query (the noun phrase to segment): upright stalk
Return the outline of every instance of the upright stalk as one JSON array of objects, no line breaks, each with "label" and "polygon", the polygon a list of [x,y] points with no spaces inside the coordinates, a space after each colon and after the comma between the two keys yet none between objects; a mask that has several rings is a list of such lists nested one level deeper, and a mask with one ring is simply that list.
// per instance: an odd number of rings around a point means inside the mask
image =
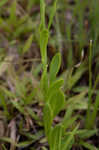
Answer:
[{"label": "upright stalk", "polygon": [[89,130],[90,126],[90,121],[91,109],[92,95],[93,91],[92,93],[92,40],[90,40],[90,44],[89,53],[89,85],[88,98],[88,106],[86,118],[86,128],[88,128]]}]

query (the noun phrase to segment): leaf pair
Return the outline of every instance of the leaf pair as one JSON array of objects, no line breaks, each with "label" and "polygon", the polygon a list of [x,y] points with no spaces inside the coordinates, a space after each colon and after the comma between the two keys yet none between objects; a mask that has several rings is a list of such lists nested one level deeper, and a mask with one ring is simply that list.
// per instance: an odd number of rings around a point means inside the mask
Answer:
[{"label": "leaf pair", "polygon": [[[60,53],[57,53],[53,58],[50,65],[49,78],[48,80],[47,65],[43,65],[45,66],[43,70],[43,73],[41,79],[40,86],[41,84],[41,89],[43,94],[46,99],[45,99],[47,102],[46,98],[47,100],[51,92],[52,93],[56,89],[60,88],[63,83],[63,80],[60,80],[56,81],[56,76],[59,71],[61,63],[61,57]],[[46,64],[45,62],[44,64]],[[57,82],[54,82],[55,81]]]}]

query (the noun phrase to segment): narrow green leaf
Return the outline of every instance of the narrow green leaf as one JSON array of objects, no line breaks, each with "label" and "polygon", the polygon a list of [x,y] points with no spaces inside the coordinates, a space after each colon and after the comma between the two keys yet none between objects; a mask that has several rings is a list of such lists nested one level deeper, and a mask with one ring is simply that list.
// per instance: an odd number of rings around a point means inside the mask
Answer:
[{"label": "narrow green leaf", "polygon": [[64,120],[66,119],[64,117],[62,124],[64,131],[68,128],[73,124],[74,124],[74,123],[78,118],[78,116],[74,116],[76,117],[72,117],[68,120]]},{"label": "narrow green leaf", "polygon": [[94,124],[98,110],[99,106],[99,92],[96,97],[95,103],[93,109],[92,116],[91,114],[91,119],[89,120],[90,128],[92,128]]},{"label": "narrow green leaf", "polygon": [[40,46],[41,56],[43,67],[44,70],[47,64],[47,47],[49,35],[49,33],[47,29],[44,29],[40,31]]},{"label": "narrow green leaf", "polygon": [[11,138],[5,137],[0,137],[0,141],[2,141],[8,143],[13,143],[14,146],[15,144],[15,143]]},{"label": "narrow green leaf", "polygon": [[64,117],[63,122],[69,120],[71,118],[73,111],[74,110],[70,108],[72,107],[68,107]]},{"label": "narrow green leaf", "polygon": [[39,118],[40,119],[37,114],[35,114],[32,108],[28,107],[27,106],[27,110],[26,108],[28,114],[35,120],[39,122]]},{"label": "narrow green leaf", "polygon": [[52,129],[51,134],[51,135],[50,139],[51,137],[50,142],[50,150],[61,150],[61,146],[62,134],[62,126],[61,125],[57,125]]},{"label": "narrow green leaf", "polygon": [[43,116],[44,123],[45,133],[48,139],[49,142],[49,140],[51,131],[52,119],[52,111],[50,106],[47,102],[44,107]]},{"label": "narrow green leaf", "polygon": [[86,142],[81,141],[80,144],[81,145],[88,149],[89,150],[98,150],[96,147]]},{"label": "narrow green leaf", "polygon": [[24,147],[29,147],[29,145],[31,145],[34,141],[32,139],[31,141],[27,141],[19,142],[20,143],[16,144],[16,147],[21,147],[26,148]]},{"label": "narrow green leaf", "polygon": [[63,84],[64,80],[62,79],[58,79],[60,80],[57,80],[51,84],[51,85],[48,90],[47,94],[47,98],[48,100],[49,96],[53,94],[53,92],[54,92],[59,89],[60,89]]},{"label": "narrow green leaf", "polygon": [[16,97],[16,95],[4,87],[0,87],[4,92],[7,97],[15,99]]},{"label": "narrow green leaf", "polygon": [[80,103],[83,99],[84,101],[85,96],[87,92],[85,91],[81,92],[81,93],[71,97],[71,98],[68,99],[67,104],[68,105],[71,107],[77,104],[78,103]]},{"label": "narrow green leaf", "polygon": [[1,7],[7,3],[9,1],[7,0],[1,0],[0,3],[0,7]]},{"label": "narrow green leaf", "polygon": [[25,105],[30,104],[34,103],[33,102],[33,98],[35,97],[37,90],[35,87],[32,92],[31,90],[31,92],[25,99]]},{"label": "narrow green leaf", "polygon": [[88,98],[84,98],[83,101],[78,101],[80,102],[75,103],[74,108],[76,110],[86,110],[88,106],[87,99]]},{"label": "narrow green leaf", "polygon": [[79,130],[75,133],[81,138],[79,139],[85,139],[89,138],[97,133],[97,130],[90,130],[84,129],[82,130],[83,129]]},{"label": "narrow green leaf", "polygon": [[30,48],[33,40],[33,34],[31,35],[30,36],[26,42],[23,48],[23,54],[29,51]]},{"label": "narrow green leaf", "polygon": [[47,93],[48,87],[48,81],[47,68],[45,68],[42,75],[40,83],[40,85],[44,98],[45,101],[46,99],[45,98]]},{"label": "narrow green leaf", "polygon": [[72,139],[73,141],[74,135],[75,135],[77,130],[78,130],[79,125],[77,125],[71,133],[67,139],[64,145],[63,147],[62,145],[62,150],[68,150],[68,145],[71,144]]},{"label": "narrow green leaf", "polygon": [[56,76],[59,71],[61,63],[61,54],[59,53],[57,53],[53,58],[50,65],[50,82],[52,83],[56,78]]},{"label": "narrow green leaf", "polygon": [[23,114],[25,114],[25,110],[24,110],[23,106],[20,105],[17,101],[11,100],[11,102],[16,109]]},{"label": "narrow green leaf", "polygon": [[42,138],[43,133],[42,129],[41,131],[36,132],[38,133],[33,134],[29,132],[21,132],[20,130],[21,135],[22,135],[28,138],[28,140],[33,140],[31,141],[35,142],[40,139],[41,136]]},{"label": "narrow green leaf", "polygon": [[61,150],[71,150],[72,148],[72,146],[75,142],[74,136],[71,140],[71,141],[66,149],[64,149],[64,147],[70,135],[65,135],[67,136],[63,137],[62,142]]},{"label": "narrow green leaf", "polygon": [[78,69],[77,70],[73,76],[71,71],[71,74],[70,71],[66,80],[67,81],[66,85],[66,89],[71,90],[72,88],[78,81],[86,70],[86,67],[83,65]]},{"label": "narrow green leaf", "polygon": [[42,147],[42,150],[47,150],[47,148],[46,147]]},{"label": "narrow green leaf", "polygon": [[18,144],[13,141],[13,139],[5,137],[0,137],[0,141],[2,141],[15,145],[17,147],[23,147],[23,148],[28,146],[34,142],[32,141],[26,141],[18,143]]},{"label": "narrow green leaf", "polygon": [[14,55],[8,55],[8,57],[7,55],[1,64],[0,62],[0,76],[2,76],[9,68],[10,64],[6,62],[9,61],[7,62],[12,62],[14,59]]},{"label": "narrow green leaf", "polygon": [[7,150],[6,146],[4,145],[6,144],[2,144],[2,146],[1,144],[2,150]]},{"label": "narrow green leaf", "polygon": [[48,29],[50,29],[52,23],[56,10],[57,0],[55,0],[52,8],[50,16],[48,25]]},{"label": "narrow green leaf", "polygon": [[7,102],[5,100],[5,96],[2,90],[0,92],[0,105],[2,106],[4,110],[4,113],[8,118],[10,115],[8,111]]},{"label": "narrow green leaf", "polygon": [[93,45],[92,47],[92,41],[90,41],[89,55],[89,85],[88,98],[88,107],[86,115],[86,128],[89,129],[91,128],[90,123],[91,107],[92,99],[92,49]]},{"label": "narrow green leaf", "polygon": [[45,0],[40,0],[40,12],[41,18],[41,22],[40,26],[41,30],[45,28]]},{"label": "narrow green leaf", "polygon": [[10,8],[10,20],[9,18],[10,24],[16,25],[16,19],[17,21],[16,13],[16,9],[17,1],[15,0],[12,2],[12,4]]}]

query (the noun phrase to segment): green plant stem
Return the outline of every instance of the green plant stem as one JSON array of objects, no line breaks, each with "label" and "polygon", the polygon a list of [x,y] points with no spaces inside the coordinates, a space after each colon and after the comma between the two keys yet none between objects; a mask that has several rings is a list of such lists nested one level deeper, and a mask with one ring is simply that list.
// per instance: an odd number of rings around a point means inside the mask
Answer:
[{"label": "green plant stem", "polygon": [[88,98],[88,106],[86,118],[86,128],[88,128],[89,130],[90,126],[90,121],[91,109],[92,95],[93,91],[92,93],[92,69],[91,71],[92,67],[92,40],[90,40],[90,44],[89,55],[89,85]]}]

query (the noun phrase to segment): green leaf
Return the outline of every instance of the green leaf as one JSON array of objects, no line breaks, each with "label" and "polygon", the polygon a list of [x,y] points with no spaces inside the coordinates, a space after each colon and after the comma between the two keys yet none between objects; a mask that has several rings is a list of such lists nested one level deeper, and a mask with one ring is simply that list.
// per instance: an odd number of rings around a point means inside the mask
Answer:
[{"label": "green leaf", "polygon": [[43,29],[45,28],[45,0],[40,0],[40,9],[41,21],[40,28]]},{"label": "green leaf", "polygon": [[47,68],[45,68],[42,75],[40,83],[40,85],[44,98],[45,101],[47,99],[45,99],[48,89],[48,81]]},{"label": "green leaf", "polygon": [[35,114],[32,108],[28,107],[26,109],[28,114],[35,120],[39,122],[40,119],[37,114]]},{"label": "green leaf", "polygon": [[72,137],[71,141],[67,147],[68,148],[64,149],[64,147],[66,144],[67,139],[68,141],[69,135],[66,135],[62,140],[62,145],[61,150],[70,150],[72,149],[72,145],[76,142],[75,141],[74,137]]},{"label": "green leaf", "polygon": [[27,96],[24,101],[25,101],[25,105],[30,104],[34,103],[33,102],[33,99],[36,95],[37,89],[35,87],[32,92],[31,90],[31,93],[28,95]]},{"label": "green leaf", "polygon": [[86,142],[81,141],[80,144],[81,145],[88,149],[89,150],[97,150],[99,149],[94,146]]},{"label": "green leaf", "polygon": [[59,71],[61,63],[61,54],[59,53],[57,53],[53,58],[50,65],[50,82],[52,83],[56,78],[56,76]]},{"label": "green leaf", "polygon": [[52,23],[56,10],[57,0],[55,0],[53,6],[51,10],[51,12],[48,25],[48,29],[50,29]]},{"label": "green leaf", "polygon": [[26,148],[24,147],[29,147],[29,145],[31,145],[34,141],[32,139],[31,141],[27,141],[19,142],[20,143],[16,144],[16,147],[21,147]]},{"label": "green leaf", "polygon": [[53,118],[52,115],[52,111],[50,106],[47,102],[44,107],[43,116],[44,123],[45,133],[48,139],[49,142],[49,140],[51,131],[52,119]]},{"label": "green leaf", "polygon": [[98,112],[99,104],[99,92],[96,97],[95,103],[93,109],[92,115],[91,116],[91,120],[90,118],[89,122],[91,129],[94,125],[94,121],[95,123],[96,116]]},{"label": "green leaf", "polygon": [[4,91],[5,95],[9,97],[10,98],[16,99],[16,95],[10,91],[6,88],[5,87],[1,87],[2,91]]},{"label": "green leaf", "polygon": [[10,8],[10,19],[9,20],[11,25],[16,25],[17,18],[16,15],[16,11],[17,1],[15,0],[12,2],[12,4]]},{"label": "green leaf", "polygon": [[23,106],[20,105],[17,101],[11,100],[11,102],[16,109],[23,114],[25,114],[25,110],[24,110]]},{"label": "green leaf", "polygon": [[[64,142],[64,146],[63,144],[61,149],[64,150],[68,150],[68,146],[70,145],[74,138],[74,134],[75,135],[77,130],[78,130],[79,125],[78,124],[70,134],[66,141]],[[66,136],[67,136],[67,135],[66,134]]]},{"label": "green leaf", "polygon": [[13,145],[17,145],[16,144],[11,138],[5,137],[0,137],[0,141],[2,141],[8,143],[12,143]]},{"label": "green leaf", "polygon": [[78,116],[74,116],[76,117],[72,117],[68,120],[64,118],[62,124],[64,131],[65,133],[65,130],[71,126],[73,123],[74,125],[74,123],[78,118]]},{"label": "green leaf", "polygon": [[1,0],[0,3],[0,7],[1,7],[7,3],[9,1],[7,0]]},{"label": "green leaf", "polygon": [[87,92],[85,91],[84,91],[81,93],[76,95],[71,97],[72,98],[69,98],[67,102],[67,107],[68,105],[72,108],[73,107],[74,109],[74,106],[77,106],[75,105],[83,101]]},{"label": "green leaf", "polygon": [[25,137],[29,139],[27,140],[33,140],[31,141],[35,142],[41,138],[43,134],[43,133],[42,129],[41,131],[36,132],[38,133],[33,134],[29,132],[26,132],[22,131],[24,132],[20,131],[21,135],[25,136]]},{"label": "green leaf", "polygon": [[7,150],[6,146],[4,145],[6,144],[2,144],[2,146],[1,144],[2,150]]},{"label": "green leaf", "polygon": [[72,75],[73,70],[70,72],[69,73],[66,79],[66,86],[65,84],[66,88],[66,89],[71,90],[72,88],[78,81],[86,70],[86,68],[83,64],[79,69],[78,68],[74,75]]},{"label": "green leaf", "polygon": [[15,145],[17,147],[22,147],[20,148],[24,147],[23,148],[28,146],[33,143],[32,139],[31,141],[26,141],[18,143],[18,145],[15,141],[14,142],[12,138],[2,137],[0,137],[0,141],[1,141]]},{"label": "green leaf", "polygon": [[56,90],[60,89],[64,82],[64,80],[62,79],[58,79],[60,80],[57,80],[51,84],[51,85],[48,90],[47,94],[47,98],[45,99],[48,99],[50,95],[52,95]]},{"label": "green leaf", "polygon": [[78,101],[80,102],[75,103],[74,108],[76,110],[86,110],[88,107],[87,98],[84,98],[83,101]]},{"label": "green leaf", "polygon": [[61,150],[61,146],[62,134],[62,126],[61,125],[57,125],[53,128],[52,128],[50,140],[50,150]]},{"label": "green leaf", "polygon": [[46,147],[42,147],[42,150],[47,150],[47,148]]},{"label": "green leaf", "polygon": [[72,107],[68,107],[66,113],[65,111],[65,115],[63,121],[65,121],[66,119],[66,121],[70,119],[72,117],[73,109],[70,108]]},{"label": "green leaf", "polygon": [[75,133],[81,138],[79,139],[85,139],[89,138],[97,133],[97,130],[90,130],[84,129],[82,130],[83,129],[79,130]]},{"label": "green leaf", "polygon": [[31,35],[30,36],[26,42],[23,48],[23,54],[29,51],[30,48],[33,40],[33,34]]},{"label": "green leaf", "polygon": [[48,101],[50,105],[51,109],[53,113],[53,118],[63,109],[65,102],[65,98],[63,92],[61,90],[57,90],[56,92],[51,95],[50,96]]},{"label": "green leaf", "polygon": [[6,63],[8,62],[12,62],[14,59],[14,55],[8,55],[8,57],[7,55],[1,64],[0,62],[0,76],[1,76],[9,69],[10,63]]},{"label": "green leaf", "polygon": [[43,67],[43,69],[45,69],[47,64],[47,47],[49,35],[49,33],[47,29],[42,29],[40,32],[40,46],[41,56]]},{"label": "green leaf", "polygon": [[21,99],[20,103],[27,104],[26,99],[26,91],[27,89],[25,85],[24,80],[23,79],[21,83],[20,81],[17,77],[16,80],[14,80],[13,84],[15,85],[16,93],[15,94],[16,96],[21,98]]},{"label": "green leaf", "polygon": [[5,113],[6,117],[9,117],[10,116],[7,105],[7,102],[6,102],[4,93],[1,89],[0,94],[0,106],[2,106],[4,110],[4,115]]}]

